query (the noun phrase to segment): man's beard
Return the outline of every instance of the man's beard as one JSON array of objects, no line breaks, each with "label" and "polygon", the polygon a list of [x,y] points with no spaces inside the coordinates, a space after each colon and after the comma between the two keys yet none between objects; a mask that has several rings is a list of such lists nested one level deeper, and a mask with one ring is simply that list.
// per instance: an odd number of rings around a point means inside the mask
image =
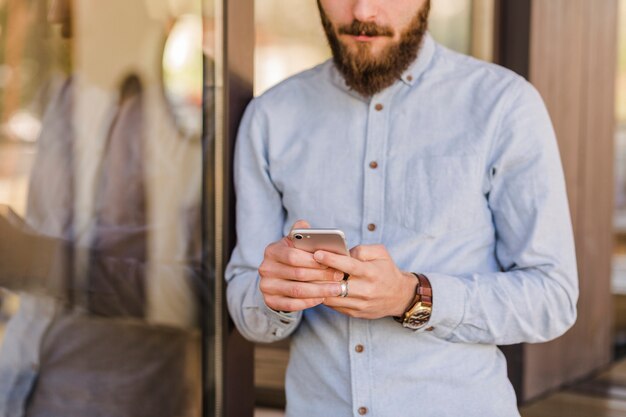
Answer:
[{"label": "man's beard", "polygon": [[[416,58],[428,26],[428,17],[430,9],[430,0],[426,1],[411,22],[409,26],[401,35],[400,40],[381,51],[379,57],[373,57],[370,52],[368,44],[358,44],[356,53],[351,52],[340,40],[331,23],[318,0],[318,5],[322,22],[333,56],[333,60],[337,68],[343,76],[348,86],[365,97],[369,97],[392,85],[396,80],[400,79],[403,73]],[[362,22],[354,20],[351,24],[337,27],[338,34],[377,36],[393,36],[393,28],[379,26],[372,22]]]}]

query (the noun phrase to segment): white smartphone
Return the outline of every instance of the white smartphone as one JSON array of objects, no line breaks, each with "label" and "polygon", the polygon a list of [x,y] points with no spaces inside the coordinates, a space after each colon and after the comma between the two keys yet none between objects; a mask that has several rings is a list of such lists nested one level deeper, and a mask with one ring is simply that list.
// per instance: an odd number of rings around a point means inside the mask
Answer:
[{"label": "white smartphone", "polygon": [[289,237],[293,242],[296,248],[312,253],[318,250],[324,250],[326,251],[349,256],[349,253],[344,233],[340,229],[317,228],[310,228],[308,229],[294,229],[290,232]]}]

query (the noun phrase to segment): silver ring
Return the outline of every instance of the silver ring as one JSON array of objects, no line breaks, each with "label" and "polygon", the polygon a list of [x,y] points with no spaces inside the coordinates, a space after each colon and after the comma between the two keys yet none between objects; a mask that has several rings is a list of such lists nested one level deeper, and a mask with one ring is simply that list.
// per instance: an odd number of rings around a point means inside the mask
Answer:
[{"label": "silver ring", "polygon": [[348,280],[345,280],[341,281],[341,292],[339,296],[343,298],[347,297],[348,295]]}]

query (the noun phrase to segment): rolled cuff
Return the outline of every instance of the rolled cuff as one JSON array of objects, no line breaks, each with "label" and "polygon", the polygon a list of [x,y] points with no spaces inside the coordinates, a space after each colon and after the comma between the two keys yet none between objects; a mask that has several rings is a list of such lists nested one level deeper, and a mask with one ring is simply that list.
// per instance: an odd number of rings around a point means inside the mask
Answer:
[{"label": "rolled cuff", "polygon": [[464,316],[466,299],[466,287],[461,278],[448,275],[436,273],[423,273],[429,280],[432,288],[433,298],[433,303],[431,317],[429,323],[424,327],[422,331],[427,329],[433,327],[432,333],[436,336],[443,339],[449,339],[454,331],[462,322]]}]

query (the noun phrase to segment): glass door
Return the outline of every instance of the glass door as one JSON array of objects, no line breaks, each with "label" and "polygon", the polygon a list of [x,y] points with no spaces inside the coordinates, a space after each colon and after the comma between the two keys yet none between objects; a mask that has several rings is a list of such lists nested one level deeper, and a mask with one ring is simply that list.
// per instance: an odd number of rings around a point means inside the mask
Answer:
[{"label": "glass door", "polygon": [[222,415],[224,324],[221,278],[224,228],[220,217],[229,197],[222,192],[229,177],[223,175],[224,139],[222,3],[209,0],[111,0],[104,2],[89,0],[0,0],[0,415],[53,416],[119,415],[156,417]]}]

